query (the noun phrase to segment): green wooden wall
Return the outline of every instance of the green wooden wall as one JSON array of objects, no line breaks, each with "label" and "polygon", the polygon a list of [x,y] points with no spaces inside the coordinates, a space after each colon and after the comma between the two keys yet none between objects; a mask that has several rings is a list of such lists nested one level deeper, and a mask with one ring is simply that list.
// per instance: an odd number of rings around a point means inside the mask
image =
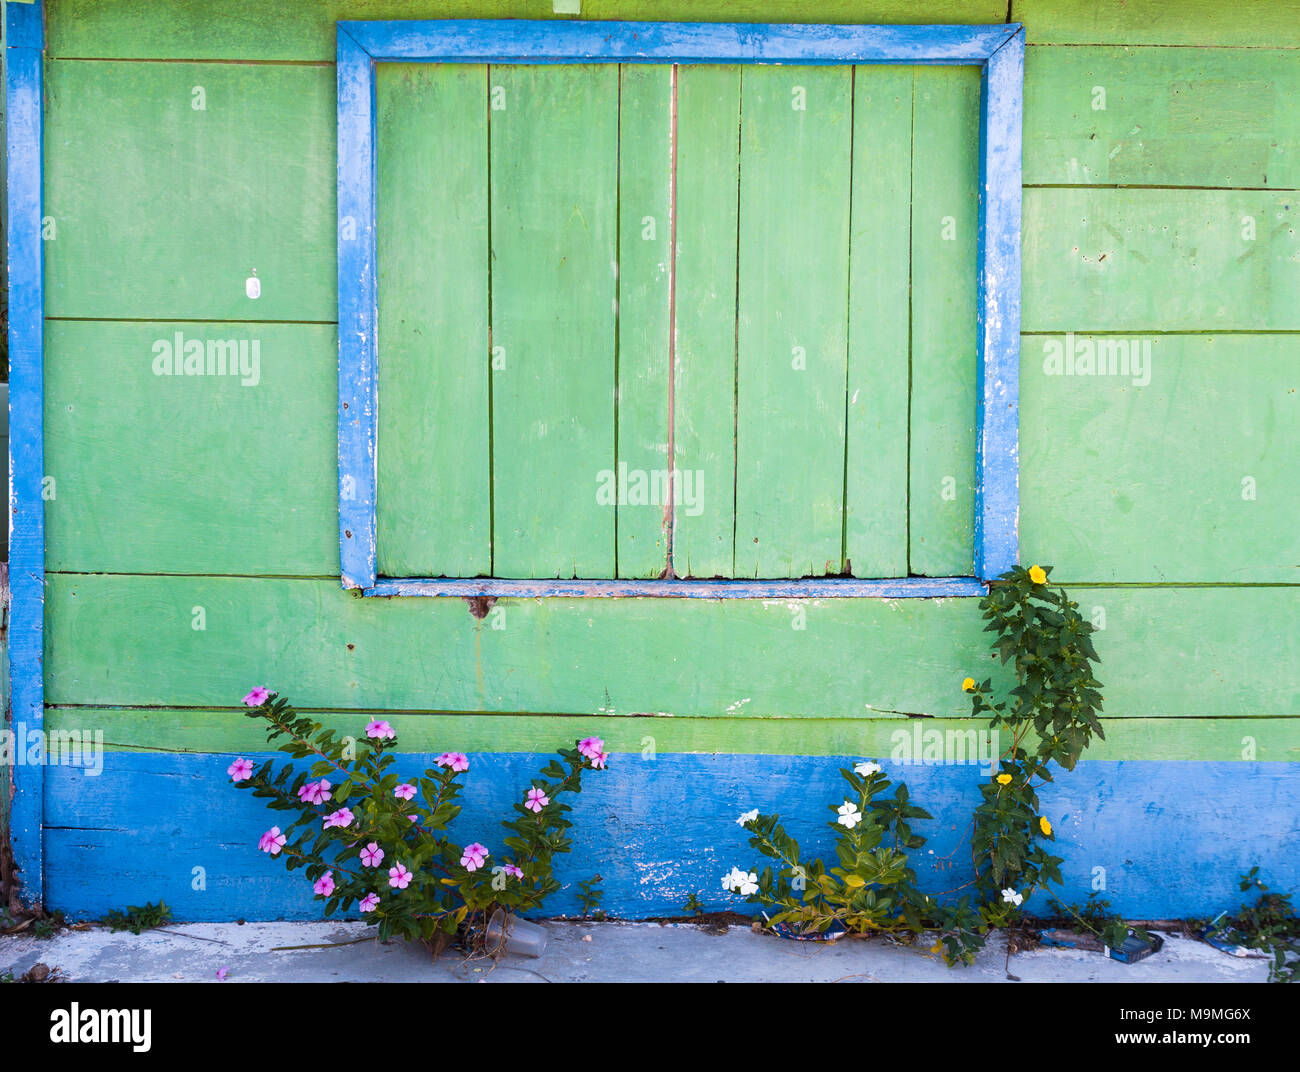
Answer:
[{"label": "green wooden wall", "polygon": [[[339,589],[336,527],[333,21],[339,17],[552,16],[549,0],[257,2],[250,0],[48,0],[46,208],[57,229],[47,248],[47,467],[57,486],[48,517],[47,692],[53,726],[94,709],[116,746],[203,751],[258,747],[260,736],[235,710],[248,685],[265,680],[312,709],[392,711],[421,735],[454,718],[468,748],[548,749],[568,716],[598,714],[617,749],[656,732],[664,749],[823,753],[854,751],[910,712],[955,719],[970,711],[956,684],[988,658],[971,601],[811,601],[802,618],[786,601],[510,600],[480,621],[458,600],[362,600]],[[1258,735],[1260,759],[1300,759],[1299,535],[1293,470],[1300,451],[1300,262],[1296,194],[1300,184],[1300,4],[1026,1],[1009,12],[1027,27],[1021,443],[1021,559],[1054,564],[1099,626],[1112,734],[1102,758],[1235,759],[1242,734]],[[583,0],[583,17],[773,21],[824,21],[1003,22],[1007,3],[798,3],[793,0]],[[709,396],[707,339],[733,314],[734,294],[692,307],[679,353],[677,439],[700,458],[728,461],[732,443],[706,417],[733,399]],[[682,85],[682,174],[693,192],[684,228],[735,230],[735,205],[708,201],[734,160],[706,150],[717,113],[691,104],[733,93],[727,72],[692,72]],[[156,346],[186,340],[258,343],[257,381],[154,375]],[[855,171],[855,196],[942,205],[964,196],[942,172],[891,185],[899,168]],[[650,376],[637,335],[663,323],[650,278],[631,276],[620,377]],[[844,539],[887,574],[900,560],[881,549],[898,517],[898,500],[848,512]],[[488,509],[474,480],[455,490],[463,538],[446,559],[472,570],[482,563]],[[526,568],[531,555],[579,549],[543,516],[498,553]],[[480,271],[417,332],[458,331],[457,317],[483,322]],[[436,380],[403,383],[447,410],[479,412],[487,370],[442,393]],[[680,550],[705,573],[725,555],[721,534],[702,523],[682,529]],[[681,261],[681,289],[727,277],[727,253],[708,245]],[[487,444],[435,420],[421,450],[451,450],[481,466]],[[1051,361],[1068,346],[1074,359],[1141,361],[1125,375],[1057,374]],[[493,396],[495,450],[512,450],[512,408],[540,400],[503,391]],[[571,165],[592,199],[614,195],[582,135]],[[912,508],[939,513],[941,464],[913,469]],[[439,158],[476,133],[470,123],[403,165],[437,182]],[[655,528],[620,531],[619,557],[649,572]],[[884,467],[898,426],[851,409],[848,426],[879,438]],[[478,232],[483,212],[469,204],[448,231],[413,236],[431,244]],[[952,343],[926,326],[912,342],[916,373]],[[866,321],[900,300],[885,287],[847,297]],[[931,249],[913,246],[917,288],[942,285]],[[401,535],[409,506],[381,498],[387,533]],[[878,122],[859,116],[865,140],[900,121],[887,102]],[[417,289],[427,282],[395,247],[392,271]],[[941,109],[924,127],[935,140],[961,136]],[[415,483],[410,501],[425,515],[436,486]],[[408,123],[423,99],[412,82],[409,104],[391,123]],[[969,389],[958,384],[933,404],[951,407]],[[638,414],[619,430],[635,453]],[[522,457],[513,480],[543,480]],[[650,138],[634,147],[650,159],[663,148]],[[244,295],[255,270],[263,295]],[[400,538],[384,552],[403,564]],[[848,485],[851,508],[868,490]],[[624,106],[655,105],[651,91]],[[612,369],[596,385],[610,398]]]},{"label": "green wooden wall", "polygon": [[662,577],[749,577],[971,575],[973,566],[979,68],[972,66],[684,67],[598,64],[561,66],[380,64],[377,69],[379,368],[378,572],[389,577]]}]

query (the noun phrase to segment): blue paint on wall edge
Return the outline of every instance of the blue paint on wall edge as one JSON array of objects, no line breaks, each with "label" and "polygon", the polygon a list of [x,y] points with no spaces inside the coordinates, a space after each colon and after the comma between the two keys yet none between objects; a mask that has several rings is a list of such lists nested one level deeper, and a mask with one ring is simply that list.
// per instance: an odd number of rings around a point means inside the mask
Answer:
[{"label": "blue paint on wall edge", "polygon": [[[320,910],[301,871],[290,872],[255,847],[260,834],[295,814],[271,811],[249,791],[233,788],[226,773],[232,755],[109,752],[98,778],[69,765],[50,768],[48,899],[50,906],[83,918],[161,897],[185,920],[317,918]],[[1064,858],[1062,897],[1081,903],[1100,882],[1103,896],[1130,918],[1208,917],[1240,903],[1237,877],[1258,863],[1271,887],[1288,892],[1300,883],[1300,764],[1279,762],[1085,761],[1040,791],[1043,809],[1056,831],[1051,851]],[[733,866],[761,864],[735,817],[751,808],[776,812],[808,851],[827,855],[833,809],[845,796],[838,769],[864,757],[661,753],[652,759],[616,753],[607,771],[590,773],[572,805],[574,853],[557,858],[557,875],[568,887],[547,906],[552,915],[576,912],[575,882],[599,872],[604,878],[604,909],[626,919],[681,914],[687,895],[700,889],[708,909],[753,910],[722,891],[719,877]],[[936,817],[914,825],[930,842],[911,857],[923,888],[934,894],[955,890],[971,878],[969,848],[963,840],[985,775],[979,765],[908,765],[879,756],[889,778],[908,782],[913,801]],[[454,833],[461,844],[475,839],[499,851],[501,826],[548,756],[520,753],[472,753]],[[430,754],[398,754],[397,773],[416,774],[433,762]],[[1046,898],[1039,896],[1030,909],[1046,912]],[[278,752],[249,757],[288,760]]]},{"label": "blue paint on wall edge", "polygon": [[[568,594],[547,589],[529,593],[520,580],[399,579],[377,577],[377,350],[375,61],[552,63],[593,62],[846,64],[855,63],[981,64],[978,362],[974,578],[991,580],[1018,562],[1018,403],[1020,288],[1021,161],[1024,31],[1020,23],[986,26],[906,26],[521,20],[339,21],[338,25],[338,192],[339,446],[341,582],[368,595],[438,597],[471,594],[499,596]],[[578,580],[581,595],[740,598],[973,596],[983,594],[977,585],[935,592],[934,583],[959,582],[963,578],[902,578],[877,591],[878,582],[828,578],[798,582],[759,581],[730,585],[701,582]]]},{"label": "blue paint on wall edge", "polygon": [[[43,69],[44,27],[42,3],[5,5],[8,258],[9,286],[10,435],[9,456],[9,562],[11,601],[9,635],[11,722],[39,731],[44,723],[43,645],[45,567],[43,417],[44,312],[42,219]],[[14,793],[10,821],[15,863],[19,871],[21,901],[39,907],[43,897],[43,855],[42,836],[44,769],[37,767],[12,767]]]}]

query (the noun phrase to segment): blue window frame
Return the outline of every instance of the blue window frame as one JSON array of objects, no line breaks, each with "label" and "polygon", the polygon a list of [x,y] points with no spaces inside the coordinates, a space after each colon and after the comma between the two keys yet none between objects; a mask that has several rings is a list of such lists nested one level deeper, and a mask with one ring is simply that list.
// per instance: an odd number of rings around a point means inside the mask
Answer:
[{"label": "blue window frame", "polygon": [[[489,20],[338,22],[337,26],[338,141],[339,520],[342,585],[367,595],[490,596],[654,596],[782,598],[841,596],[876,597],[974,596],[985,593],[985,583],[1018,561],[1018,397],[1020,297],[1021,141],[1024,32],[1019,24],[983,26],[874,26]],[[982,66],[979,163],[978,342],[974,576],[945,578],[757,580],[629,580],[397,579],[377,577],[376,532],[377,346],[375,64],[383,61],[539,64],[569,63],[944,64]]]}]

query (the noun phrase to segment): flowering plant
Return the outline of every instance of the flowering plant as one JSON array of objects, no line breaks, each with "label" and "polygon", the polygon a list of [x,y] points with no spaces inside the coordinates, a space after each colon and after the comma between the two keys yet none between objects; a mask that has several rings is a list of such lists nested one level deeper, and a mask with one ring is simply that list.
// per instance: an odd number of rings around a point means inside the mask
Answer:
[{"label": "flowering plant", "polygon": [[398,774],[397,734],[386,720],[371,720],[362,738],[338,737],[264,688],[255,688],[244,699],[249,716],[266,720],[268,741],[296,760],[313,761],[307,771],[236,759],[227,770],[235,784],[266,800],[272,809],[299,812],[297,819],[264,832],[258,848],[282,860],[290,871],[303,867],[317,897],[324,899],[326,916],[355,908],[378,927],[380,938],[396,935],[423,940],[437,950],[458,930],[477,935],[497,907],[520,913],[537,909],[560,885],[551,872],[554,854],[570,851],[567,794],[580,792],[582,773],[605,768],[608,758],[602,740],[590,736],[559,752],[514,804],[515,817],[503,821],[505,854],[498,857],[478,840],[462,845],[452,841],[446,830],[459,813],[460,776],[470,768],[466,754],[444,751],[422,775],[407,779]]},{"label": "flowering plant", "polygon": [[722,888],[777,911],[766,917],[769,924],[784,924],[800,935],[820,934],[839,927],[861,934],[907,930],[918,933],[922,928],[929,899],[917,890],[906,850],[922,847],[926,839],[912,831],[910,820],[931,818],[928,812],[910,803],[906,785],[899,782],[892,797],[884,795],[892,783],[874,762],[862,762],[840,772],[850,789],[842,804],[828,806],[837,816],[828,824],[836,835],[837,865],[827,869],[819,858],[804,862],[797,841],[782,828],[779,815],[761,815],[756,809],[739,816],[737,822],[751,834],[749,845],[779,865],[764,867],[761,873],[733,867],[722,879]]},{"label": "flowering plant", "polygon": [[979,604],[994,638],[993,647],[1004,663],[1013,662],[1017,683],[1001,702],[994,699],[991,678],[979,684],[967,677],[961,687],[971,695],[973,714],[1011,732],[1011,743],[1001,754],[998,773],[980,787],[982,800],[975,812],[972,854],[976,869],[976,884],[995,924],[1012,923],[1024,898],[1045,882],[1061,884],[1060,858],[1048,852],[1045,844],[1054,840],[1052,824],[1042,811],[1036,790],[1052,780],[1051,764],[1071,771],[1094,736],[1105,739],[1098,713],[1102,705],[1101,686],[1093,674],[1092,663],[1100,661],[1090,636],[1095,627],[1081,617],[1063,589],[1051,590],[1047,584],[1050,567],[1016,568],[1002,575]]},{"label": "flowering plant", "polygon": [[1047,588],[1049,569],[1035,565],[1002,573],[979,604],[1001,661],[1014,663],[1017,683],[1006,699],[995,703],[992,680],[964,679],[962,689],[971,695],[974,715],[1011,731],[1011,744],[1000,754],[998,771],[981,788],[981,801],[974,813],[972,849],[975,894],[944,904],[918,891],[906,851],[923,846],[925,839],[913,833],[907,820],[931,817],[909,801],[906,784],[899,783],[893,798],[879,799],[890,784],[876,763],[864,762],[841,772],[853,792],[835,810],[836,852],[840,866],[827,870],[819,859],[801,864],[799,845],[780,827],[779,816],[748,812],[737,819],[752,835],[750,845],[784,865],[780,871],[747,872],[735,867],[723,880],[724,889],[778,910],[767,922],[792,926],[801,933],[824,933],[837,924],[851,933],[938,931],[930,950],[950,965],[972,963],[990,928],[1017,924],[1023,902],[1041,883],[1061,883],[1060,858],[1050,854],[1044,844],[1054,839],[1052,824],[1043,813],[1035,790],[1051,780],[1051,763],[1071,771],[1094,735],[1105,738],[1098,715],[1103,701],[1091,665],[1099,659],[1089,635],[1094,631],[1062,589]]}]

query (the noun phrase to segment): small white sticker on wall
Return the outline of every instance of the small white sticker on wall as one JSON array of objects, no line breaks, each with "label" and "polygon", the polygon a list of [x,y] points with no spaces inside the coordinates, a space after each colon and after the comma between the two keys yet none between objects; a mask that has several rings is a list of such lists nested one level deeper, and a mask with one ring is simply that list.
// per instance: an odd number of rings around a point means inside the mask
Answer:
[{"label": "small white sticker on wall", "polygon": [[261,291],[260,281],[255,274],[246,279],[245,286],[246,296],[250,299],[256,299],[260,297]]},{"label": "small white sticker on wall", "polygon": [[581,0],[553,0],[553,14],[571,14],[576,15],[581,13]]}]

